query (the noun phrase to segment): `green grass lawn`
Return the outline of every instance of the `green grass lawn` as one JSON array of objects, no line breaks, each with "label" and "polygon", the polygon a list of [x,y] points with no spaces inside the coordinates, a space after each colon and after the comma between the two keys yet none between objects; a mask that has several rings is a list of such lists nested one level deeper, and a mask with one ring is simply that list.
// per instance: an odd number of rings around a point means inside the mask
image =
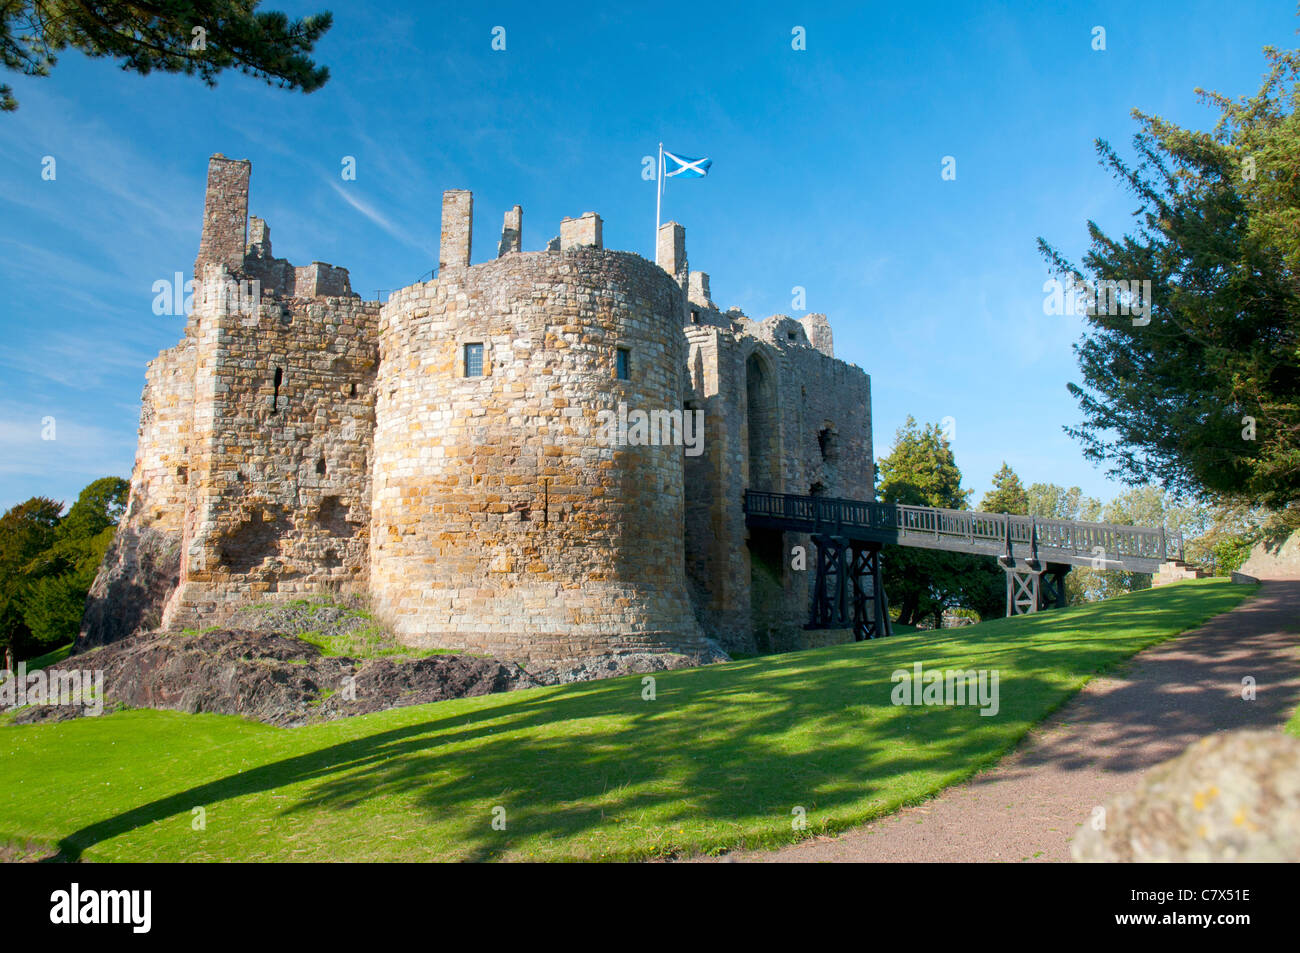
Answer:
[{"label": "green grass lawn", "polygon": [[26,661],[26,671],[33,672],[64,660],[70,656],[74,643],[70,642],[65,645],[39,656]]},{"label": "green grass lawn", "polygon": [[[1208,579],[1120,597],[1102,604],[658,675],[656,699],[643,701],[641,676],[441,702],[295,729],[280,729],[227,716],[131,711],[51,725],[0,727],[0,840],[58,845],[65,856],[96,860],[347,860],[626,859],[782,843],[847,827],[927,796],[990,765],[1096,672],[1235,605],[1255,588]],[[975,708],[892,706],[890,673],[919,661],[927,668],[998,669],[1001,712],[986,718]],[[791,829],[796,807],[806,810],[807,830]],[[505,810],[506,830],[493,829],[494,807]],[[195,808],[205,809],[206,829],[195,830]]]}]

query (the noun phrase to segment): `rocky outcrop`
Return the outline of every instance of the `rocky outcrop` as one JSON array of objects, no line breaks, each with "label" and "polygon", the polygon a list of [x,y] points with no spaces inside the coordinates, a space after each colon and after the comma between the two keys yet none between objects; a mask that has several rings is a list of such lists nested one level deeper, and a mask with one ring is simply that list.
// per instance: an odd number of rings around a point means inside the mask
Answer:
[{"label": "rocky outcrop", "polygon": [[1277,732],[1241,731],[1211,735],[1194,744],[1185,753],[1148,771],[1134,791],[1115,798],[1105,806],[1105,825],[1101,831],[1085,824],[1072,849],[1074,860],[1109,862],[1300,862],[1300,739]]},{"label": "rocky outcrop", "polygon": [[[318,647],[298,639],[274,634],[217,629],[203,634],[145,633],[70,658],[46,670],[103,670],[105,710],[121,706],[241,715],[285,727],[391,708],[528,687],[540,684],[521,668],[490,659],[448,655],[414,659],[358,659],[322,656]],[[34,706],[20,710],[14,719],[20,723],[66,719],[84,715],[80,707]]]},{"label": "rocky outcrop", "polygon": [[529,665],[527,671],[542,684],[562,684],[634,674],[646,674],[729,661],[730,657],[714,642],[705,640],[708,647],[702,652],[688,654],[672,653],[628,653],[597,656],[544,665]]},{"label": "rocky outcrop", "polygon": [[1239,569],[1239,573],[1259,579],[1293,579],[1300,578],[1300,533],[1295,533],[1283,539],[1272,539],[1259,542],[1252,549],[1249,557]]},{"label": "rocky outcrop", "polygon": [[150,528],[137,528],[123,525],[118,530],[87,596],[86,607],[76,645],[77,651],[118,641],[159,626],[166,601],[180,581],[180,539]]},{"label": "rocky outcrop", "polygon": [[[296,637],[267,631],[219,629],[198,633],[141,633],[74,656],[45,670],[94,670],[103,671],[103,711],[121,707],[232,714],[289,727],[387,709],[533,687],[687,667],[728,659],[720,650],[696,656],[667,653],[635,653],[578,660],[529,671],[515,663],[464,655],[434,655],[420,658],[400,657],[357,658],[325,656],[316,645]],[[245,613],[248,622],[306,632],[310,626],[324,626],[331,635],[348,634],[367,622],[349,610],[331,606],[283,606]],[[17,723],[56,721],[85,716],[82,706],[23,707],[14,717]]]}]

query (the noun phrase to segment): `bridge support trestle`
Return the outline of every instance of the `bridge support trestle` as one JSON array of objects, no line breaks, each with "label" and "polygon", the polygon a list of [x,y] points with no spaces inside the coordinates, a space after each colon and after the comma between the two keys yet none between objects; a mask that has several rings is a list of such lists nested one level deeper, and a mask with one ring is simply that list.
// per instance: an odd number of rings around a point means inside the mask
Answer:
[{"label": "bridge support trestle", "polygon": [[1068,564],[1050,563],[1041,575],[1040,588],[1040,608],[1065,608],[1067,604],[1067,598],[1065,580],[1072,567]]},{"label": "bridge support trestle", "polygon": [[[855,541],[852,545],[853,624],[855,642],[892,635],[892,629],[888,613],[888,604],[883,581],[883,569],[881,562],[880,544],[859,542]],[[870,584],[870,594],[865,590],[868,580]]]},{"label": "bridge support trestle", "polygon": [[1001,556],[999,563],[1006,573],[1007,585],[1007,617],[1052,608],[1064,608],[1066,604],[1065,578],[1072,567],[1067,564],[1049,563],[1044,569],[1038,560],[1023,560],[1018,564]]},{"label": "bridge support trestle", "polygon": [[809,628],[825,629],[844,628],[848,625],[847,575],[849,556],[849,541],[842,537],[815,535],[811,538],[817,551],[815,587],[811,609]]},{"label": "bridge support trestle", "polygon": [[888,605],[884,587],[879,543],[858,541],[836,536],[814,535],[811,539],[817,548],[816,574],[808,629],[853,628],[855,641],[860,641],[892,634],[888,613]]}]

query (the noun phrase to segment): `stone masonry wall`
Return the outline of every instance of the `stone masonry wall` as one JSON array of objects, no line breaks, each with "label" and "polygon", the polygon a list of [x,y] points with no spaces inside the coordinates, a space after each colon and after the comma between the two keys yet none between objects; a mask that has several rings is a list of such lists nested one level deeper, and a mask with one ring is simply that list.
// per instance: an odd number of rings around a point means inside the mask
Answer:
[{"label": "stone masonry wall", "polygon": [[199,251],[194,270],[196,281],[205,264],[219,264],[231,271],[240,269],[244,260],[251,162],[247,160],[233,160],[217,154],[209,161],[203,223]]},{"label": "stone masonry wall", "polygon": [[730,651],[755,652],[756,646],[751,634],[750,605],[750,562],[741,493],[743,489],[736,475],[742,473],[746,448],[740,434],[745,421],[743,404],[736,397],[736,387],[743,387],[743,363],[733,335],[718,328],[705,325],[684,328],[689,347],[688,364],[691,383],[690,405],[704,410],[705,429],[704,454],[686,458],[686,513],[685,530],[688,575],[694,608],[705,633]]},{"label": "stone masonry wall", "polygon": [[125,513],[88,597],[77,641],[78,649],[109,643],[161,624],[164,608],[179,582],[183,529],[189,493],[196,347],[188,335],[178,346],[163,352],[148,365],[143,393],[137,450]]},{"label": "stone masonry wall", "polygon": [[330,591],[364,593],[368,567],[369,493],[378,307],[355,296],[288,298],[267,294],[248,312],[218,299],[214,289],[231,275],[210,265],[193,317],[203,354],[196,378],[195,456],[180,585],[163,618],[168,625],[219,624],[234,607],[247,602]]},{"label": "stone masonry wall", "polygon": [[189,484],[189,457],[192,440],[194,385],[196,351],[193,340],[188,337],[175,347],[162,353],[148,365],[142,403],[138,445],[128,505],[124,520],[127,524],[179,535],[182,529]]},{"label": "stone masonry wall", "polygon": [[[801,322],[780,315],[755,323],[732,311],[722,316],[708,302],[706,276],[697,281],[691,305],[698,321],[686,327],[692,398],[706,409],[707,435],[705,455],[687,462],[687,537],[688,571],[697,612],[704,632],[731,651],[784,650],[808,646],[802,627],[807,621],[815,573],[815,548],[806,534],[748,531],[740,505],[745,489],[874,500],[869,377],[859,368],[834,359],[809,340],[806,327],[813,326],[824,348],[829,349],[829,328],[821,315]],[[808,568],[802,571],[792,568],[794,547],[803,547]]]},{"label": "stone masonry wall", "polygon": [[[375,608],[408,642],[473,650],[510,658],[551,658],[620,650],[693,649],[703,646],[685,587],[683,535],[683,449],[679,446],[606,446],[597,441],[601,410],[616,411],[620,401],[633,409],[681,410],[684,393],[685,345],[678,318],[682,292],[662,271],[635,255],[579,245],[565,251],[514,254],[470,268],[442,269],[439,279],[394,293],[381,314],[370,585]],[[483,344],[484,376],[464,376],[464,345]],[[616,351],[629,350],[630,380],[616,380]]]}]

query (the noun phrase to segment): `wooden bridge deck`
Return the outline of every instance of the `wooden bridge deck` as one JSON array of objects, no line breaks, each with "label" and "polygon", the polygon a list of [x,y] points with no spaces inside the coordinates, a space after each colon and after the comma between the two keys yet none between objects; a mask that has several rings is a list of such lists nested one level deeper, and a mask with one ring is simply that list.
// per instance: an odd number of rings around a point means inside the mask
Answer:
[{"label": "wooden bridge deck", "polygon": [[745,492],[744,509],[748,526],[843,537],[854,541],[892,544],[1002,557],[1017,564],[1052,563],[1101,569],[1154,573],[1162,562],[1181,556],[1182,539],[1168,536],[1164,529],[891,504],[877,502],[751,491]]}]

